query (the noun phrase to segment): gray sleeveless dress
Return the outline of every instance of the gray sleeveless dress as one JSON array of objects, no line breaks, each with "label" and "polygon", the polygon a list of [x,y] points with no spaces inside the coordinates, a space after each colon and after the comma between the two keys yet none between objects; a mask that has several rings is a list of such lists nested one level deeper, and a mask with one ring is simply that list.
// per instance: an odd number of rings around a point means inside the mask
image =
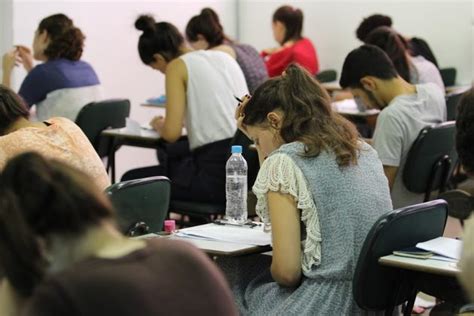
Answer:
[{"label": "gray sleeveless dress", "polygon": [[[368,232],[379,216],[392,209],[388,182],[384,174],[382,165],[375,151],[367,143],[362,143],[357,165],[344,168],[339,168],[332,153],[322,152],[319,156],[307,158],[301,155],[304,149],[303,143],[294,142],[282,146],[266,159],[258,176],[254,189],[259,199],[257,211],[267,220],[265,191],[277,189],[293,195],[301,212],[306,235],[302,239],[302,265],[303,276],[301,284],[296,288],[285,288],[278,285],[272,278],[270,272],[271,256],[261,255],[244,256],[235,258],[221,258],[217,260],[227,277],[235,296],[236,303],[243,315],[356,315],[362,313],[352,298],[352,281],[360,250]],[[310,202],[306,201],[305,190],[309,191]]]}]

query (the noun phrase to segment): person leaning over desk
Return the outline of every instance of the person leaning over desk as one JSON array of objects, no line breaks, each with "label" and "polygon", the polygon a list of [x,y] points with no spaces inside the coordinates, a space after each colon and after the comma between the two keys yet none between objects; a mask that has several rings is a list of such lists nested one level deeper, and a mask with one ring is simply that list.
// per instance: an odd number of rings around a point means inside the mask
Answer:
[{"label": "person leaning over desk", "polygon": [[143,316],[166,315],[237,315],[231,294],[222,275],[206,255],[188,243],[164,239],[136,240],[126,238],[117,230],[114,211],[104,192],[93,184],[90,177],[62,162],[45,158],[35,153],[24,153],[12,159],[0,174],[0,265],[6,277],[0,281],[0,315],[31,315],[40,316],[63,315],[73,316],[86,315]]},{"label": "person leaning over desk", "polygon": [[238,43],[232,40],[225,34],[216,12],[210,8],[204,8],[200,14],[191,18],[186,27],[186,37],[191,46],[195,49],[211,49],[226,52],[236,60],[240,66],[244,74],[249,90],[251,93],[262,83],[268,78],[266,67],[264,62],[255,48],[249,45]]},{"label": "person leaning over desk", "polygon": [[273,256],[256,255],[234,258],[219,258],[217,263],[224,270],[235,296],[241,315],[353,315],[361,312],[352,297],[352,279],[360,250],[370,228],[380,215],[392,209],[388,184],[376,152],[360,138],[354,126],[340,115],[332,111],[329,96],[312,75],[297,65],[290,65],[283,75],[269,80],[259,87],[251,98],[245,98],[236,113],[239,128],[255,143],[261,163],[261,167],[253,188],[258,200],[256,208],[266,227],[271,226]]},{"label": "person leaning over desk", "polygon": [[[135,27],[142,31],[138,45],[139,56],[144,64],[165,74],[165,86],[167,102],[165,117],[155,117],[150,124],[160,135],[162,139],[169,143],[177,143],[176,147],[170,146],[158,152],[159,166],[131,170],[122,177],[123,180],[156,175],[167,175],[171,180],[171,199],[219,203],[225,203],[225,165],[230,153],[230,141],[237,129],[233,115],[236,105],[234,96],[249,93],[243,73],[236,61],[225,52],[210,50],[202,50],[194,51],[186,46],[183,37],[174,25],[166,22],[156,23],[151,16],[141,16],[136,21]],[[180,141],[184,121],[190,143]],[[182,153],[174,154],[171,149],[181,146]]]}]

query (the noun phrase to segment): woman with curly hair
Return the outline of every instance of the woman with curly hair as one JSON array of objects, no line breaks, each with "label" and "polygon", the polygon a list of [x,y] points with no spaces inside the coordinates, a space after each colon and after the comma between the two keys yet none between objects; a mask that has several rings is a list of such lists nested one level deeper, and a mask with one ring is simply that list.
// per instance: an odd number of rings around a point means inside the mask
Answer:
[{"label": "woman with curly hair", "polygon": [[[36,105],[37,116],[39,120],[44,120],[54,116],[60,116],[75,120],[78,113],[82,107],[88,103],[102,99],[102,92],[99,80],[91,65],[81,60],[85,37],[79,28],[75,26],[70,18],[63,14],[56,14],[45,18],[41,21],[35,33],[33,43],[33,51],[24,46],[17,46],[3,56],[3,85],[11,87],[11,74],[16,64],[21,63],[28,73],[20,87],[19,94],[25,100],[29,107]],[[44,62],[34,67],[33,59]]]},{"label": "woman with curly hair", "polygon": [[298,66],[290,65],[283,75],[270,80],[259,86],[251,98],[246,98],[237,111],[236,116],[238,127],[254,141],[261,161],[261,167],[253,188],[258,200],[256,208],[266,227],[271,229],[273,256],[258,255],[235,258],[219,258],[218,261],[228,277],[242,315],[355,315],[361,312],[352,297],[352,280],[360,250],[368,232],[379,216],[392,209],[388,183],[381,163],[374,149],[360,139],[355,128],[350,122],[331,110],[330,99],[327,93],[308,72]]}]

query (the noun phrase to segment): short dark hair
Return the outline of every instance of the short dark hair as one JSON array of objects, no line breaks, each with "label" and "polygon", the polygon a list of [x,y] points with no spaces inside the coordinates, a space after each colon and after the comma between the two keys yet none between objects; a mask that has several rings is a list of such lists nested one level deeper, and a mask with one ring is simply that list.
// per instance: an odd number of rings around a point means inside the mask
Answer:
[{"label": "short dark hair", "polygon": [[386,26],[391,27],[392,25],[392,19],[388,16],[380,14],[374,14],[370,16],[363,19],[356,31],[356,35],[358,39],[364,42],[365,42],[367,35],[371,32],[376,28],[382,26]]},{"label": "short dark hair", "polygon": [[465,170],[471,174],[474,174],[474,87],[471,87],[462,97],[459,103],[457,110],[458,111],[456,121],[456,148],[462,165]]},{"label": "short dark hair", "polygon": [[223,28],[221,24],[218,16],[216,12],[210,8],[204,8],[199,15],[192,17],[188,23],[185,31],[188,41],[196,41],[198,34],[202,35],[206,40],[209,44],[210,48],[220,45],[224,43],[224,41],[230,41],[228,37],[224,33]]},{"label": "short dark hair", "polygon": [[50,60],[61,58],[64,58],[69,60],[76,61],[80,59],[82,55],[85,37],[81,30],[74,26],[73,22],[70,18],[63,14],[57,14],[44,18],[40,23],[38,29],[39,33],[46,31],[49,37],[50,42],[44,52],[44,55]]},{"label": "short dark hair", "polygon": [[341,88],[357,88],[361,87],[360,80],[366,76],[372,76],[384,80],[395,79],[398,75],[391,60],[383,50],[378,47],[371,45],[363,45],[358,48],[351,51],[346,58],[343,65],[340,81]]},{"label": "short dark hair", "polygon": [[274,13],[272,18],[273,22],[279,21],[279,22],[283,23],[286,29],[285,36],[282,44],[290,40],[298,40],[302,38],[303,18],[303,12],[299,9],[287,5],[278,8]]},{"label": "short dark hair", "polygon": [[400,35],[396,31],[389,27],[385,26],[381,26],[373,30],[366,38],[365,44],[374,45],[380,48],[388,55],[392,62],[397,72],[402,78],[408,82],[410,82],[410,70],[409,61],[407,55],[408,54],[406,46]]},{"label": "short dark hair", "polygon": [[29,110],[26,104],[19,95],[18,95],[9,88],[5,86],[0,84],[0,136],[5,134],[6,130],[10,128],[12,124],[16,122],[18,119],[22,118],[29,119]]},{"label": "short dark hair", "polygon": [[180,48],[184,42],[184,38],[175,26],[167,22],[162,22],[156,23],[153,17],[146,15],[142,15],[136,20],[135,25],[136,29],[143,31],[143,32],[139,39],[138,46],[139,55],[143,63],[147,65],[155,61],[154,54],[161,54],[167,62],[171,61],[180,55]]},{"label": "short dark hair", "polygon": [[105,195],[91,183],[91,179],[80,171],[60,161],[46,159],[36,153],[24,153],[13,158],[9,161],[0,175],[0,266],[15,289],[24,296],[29,296],[43,277],[47,266],[45,257],[38,242],[38,237],[46,237],[56,234],[73,238],[95,225],[99,224],[101,220],[113,217],[113,210]]}]

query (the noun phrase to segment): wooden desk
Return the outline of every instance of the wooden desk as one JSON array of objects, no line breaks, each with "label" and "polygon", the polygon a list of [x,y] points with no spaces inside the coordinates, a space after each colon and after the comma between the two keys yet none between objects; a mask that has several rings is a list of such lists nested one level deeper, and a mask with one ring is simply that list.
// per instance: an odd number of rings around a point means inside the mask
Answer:
[{"label": "wooden desk", "polygon": [[336,91],[341,91],[343,90],[341,86],[340,86],[338,81],[333,81],[331,82],[321,83],[321,86],[327,90],[329,94],[331,94]]},{"label": "wooden desk", "polygon": [[446,94],[458,93],[462,93],[468,90],[473,86],[470,85],[463,85],[459,86],[451,86],[445,87],[445,90]]},{"label": "wooden desk", "polygon": [[143,104],[139,104],[144,107],[155,108],[162,108],[162,109],[166,108],[166,103],[159,103],[161,104],[153,103],[141,103]]},{"label": "wooden desk", "polygon": [[160,140],[160,136],[156,131],[148,129],[141,128],[138,130],[133,130],[125,128],[120,128],[118,129],[110,129],[104,130],[101,134],[102,137],[107,137],[111,138],[108,156],[110,166],[112,175],[112,183],[115,183],[115,153],[118,148],[123,145],[146,148],[157,148]]},{"label": "wooden desk", "polygon": [[452,277],[457,275],[460,271],[456,263],[438,260],[430,259],[419,259],[399,256],[393,255],[390,255],[379,258],[379,263],[385,266],[420,272],[429,273],[439,275]]}]

